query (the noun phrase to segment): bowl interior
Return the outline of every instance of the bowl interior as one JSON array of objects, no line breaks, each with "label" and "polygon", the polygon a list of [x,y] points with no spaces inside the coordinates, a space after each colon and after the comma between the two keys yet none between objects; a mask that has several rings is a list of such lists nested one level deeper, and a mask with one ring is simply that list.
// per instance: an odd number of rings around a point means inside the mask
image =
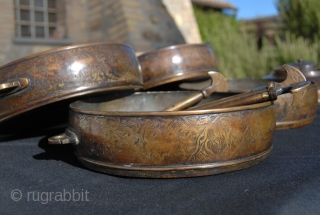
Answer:
[{"label": "bowl interior", "polygon": [[[93,111],[105,111],[128,112],[141,112],[160,111],[191,95],[196,92],[188,91],[177,91],[173,92],[150,92],[144,93],[142,92],[129,95],[118,93],[109,96],[99,97],[92,98],[75,102],[70,105],[71,108],[75,108],[80,110]],[[214,93],[208,98],[202,100],[199,104],[204,104],[208,102],[220,99],[229,96],[234,95],[234,93]]]}]

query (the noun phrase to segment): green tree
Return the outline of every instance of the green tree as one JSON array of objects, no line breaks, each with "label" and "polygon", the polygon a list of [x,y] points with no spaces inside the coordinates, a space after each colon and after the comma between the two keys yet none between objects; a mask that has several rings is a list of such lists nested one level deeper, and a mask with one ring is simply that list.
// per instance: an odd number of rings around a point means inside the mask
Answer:
[{"label": "green tree", "polygon": [[277,7],[279,12],[281,16],[286,30],[297,37],[302,37],[313,41],[318,39],[320,36],[320,14],[319,10],[320,6],[320,0],[277,0]]},{"label": "green tree", "polygon": [[[305,61],[318,62],[319,56],[320,44],[317,38],[320,35],[318,30],[317,35],[310,29],[310,38],[314,39],[313,41],[304,37],[300,34],[295,34],[291,32],[299,32],[294,29],[285,31],[280,35],[276,34],[275,39],[275,46],[264,45],[260,51],[257,50],[257,39],[256,34],[248,33],[242,22],[235,19],[234,17],[226,16],[220,13],[195,7],[194,10],[195,15],[203,42],[211,45],[218,61],[218,71],[228,78],[260,78],[272,72],[274,67],[291,62],[295,62],[297,58],[301,58]],[[283,3],[297,1],[302,2],[311,2],[312,0],[278,0],[277,4],[286,5]],[[308,14],[304,14],[304,19],[309,20]],[[263,44],[267,44],[266,38],[263,36]],[[314,21],[316,25],[320,25],[320,21]],[[295,17],[296,23],[299,16],[293,17],[292,21]],[[288,3],[288,8],[293,7]],[[320,14],[313,14],[319,17]],[[315,2],[320,1],[320,0],[313,0]]]},{"label": "green tree", "polygon": [[211,45],[218,61],[219,72],[228,78],[244,78],[248,77],[255,78],[260,78],[270,73],[275,65],[273,54],[274,54],[273,50],[266,48],[258,52],[257,45],[257,39],[255,34],[247,34],[242,28],[242,22],[237,20],[233,17],[224,15],[218,12],[207,10],[203,10],[195,6],[194,11],[195,15],[203,42]]}]

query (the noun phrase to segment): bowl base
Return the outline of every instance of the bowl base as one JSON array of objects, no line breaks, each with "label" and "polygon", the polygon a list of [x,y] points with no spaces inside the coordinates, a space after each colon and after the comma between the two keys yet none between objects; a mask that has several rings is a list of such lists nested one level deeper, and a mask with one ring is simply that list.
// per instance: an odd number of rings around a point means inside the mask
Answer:
[{"label": "bowl base", "polygon": [[259,163],[263,160],[267,158],[273,147],[272,145],[271,147],[264,151],[260,153],[250,156],[244,158],[221,162],[201,164],[187,165],[165,166],[141,166],[119,165],[112,164],[99,161],[96,161],[81,157],[78,157],[79,161],[85,166],[90,169],[95,171],[113,175],[129,177],[148,178],[176,178],[191,177],[212,175],[217,174],[239,170],[253,166]]}]

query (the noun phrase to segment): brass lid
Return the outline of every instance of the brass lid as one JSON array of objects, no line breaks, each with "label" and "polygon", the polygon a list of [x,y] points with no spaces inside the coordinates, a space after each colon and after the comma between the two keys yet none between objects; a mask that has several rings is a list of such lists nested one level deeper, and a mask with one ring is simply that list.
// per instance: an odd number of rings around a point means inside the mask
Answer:
[{"label": "brass lid", "polygon": [[138,60],[132,48],[126,44],[114,43],[90,43],[58,48],[28,56],[12,62],[0,67],[0,122],[20,114],[34,109],[43,106],[63,100],[74,98],[105,92],[131,90],[141,89],[143,85],[141,72]]},{"label": "brass lid", "polygon": [[171,83],[188,80],[202,80],[211,78],[206,74],[210,71],[217,71],[217,61],[211,46],[207,44],[183,44],[163,48],[143,53],[137,57],[140,63],[143,76],[144,86],[144,90],[149,89]]}]

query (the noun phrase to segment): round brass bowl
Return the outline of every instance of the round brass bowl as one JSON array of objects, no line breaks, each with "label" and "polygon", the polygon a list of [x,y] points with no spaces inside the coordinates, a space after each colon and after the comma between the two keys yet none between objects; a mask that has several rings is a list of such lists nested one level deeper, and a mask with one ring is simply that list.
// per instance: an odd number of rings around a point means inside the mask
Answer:
[{"label": "round brass bowl", "polygon": [[[283,129],[296,128],[307,125],[313,122],[315,118],[318,105],[318,96],[317,85],[314,81],[311,85],[305,89],[295,91],[291,93],[280,95],[274,102],[276,109],[276,129]],[[270,81],[263,79],[228,79],[227,82],[228,82],[229,92],[240,93],[247,92],[252,89],[261,86],[266,85]],[[188,90],[199,90],[210,84],[209,80],[201,82],[195,83],[184,83],[180,84],[180,88]]]},{"label": "round brass bowl", "polygon": [[291,93],[289,93],[278,96],[278,99],[274,103],[276,107],[276,111],[277,123],[276,129],[281,129],[296,128],[307,125],[313,122],[316,116],[318,105],[318,91],[316,82],[311,82],[312,84],[306,88],[301,90],[294,91]]},{"label": "round brass bowl", "polygon": [[214,54],[210,45],[206,44],[185,44],[183,45],[177,45],[155,50],[141,54],[138,58],[140,63],[143,76],[144,88],[145,90],[167,84],[179,81],[186,80],[191,80],[208,79],[208,71],[213,71],[217,70],[217,62]]},{"label": "round brass bowl", "polygon": [[[312,81],[316,83],[318,88],[318,105],[320,105],[320,70],[318,69],[319,70],[305,72],[303,73],[306,78],[306,80]],[[274,72],[274,73],[264,77],[265,80],[268,81],[276,80],[280,82],[284,80],[286,78],[286,74],[283,74],[283,72],[277,72],[279,73]],[[281,69],[280,71],[282,71]]]},{"label": "round brass bowl", "polygon": [[[192,92],[155,92],[153,93],[138,93],[119,99],[114,99],[109,97],[97,98],[75,102],[70,105],[69,126],[64,134],[49,138],[49,143],[55,144],[66,143],[71,143],[80,162],[90,169],[109,174],[134,177],[157,178],[191,177],[215,174],[237,170],[249,167],[258,163],[267,157],[272,148],[272,143],[275,126],[275,109],[271,102],[266,102],[258,104],[225,109],[190,111],[179,111],[165,112],[160,110],[190,95]],[[221,97],[212,95],[206,102],[212,101]]]},{"label": "round brass bowl", "polygon": [[124,44],[110,43],[90,43],[59,48],[28,56],[0,67],[0,106],[0,122],[11,117],[47,104],[67,99],[95,93],[118,90],[138,89],[142,87],[142,81],[141,72],[137,58],[134,52],[130,46]]}]

